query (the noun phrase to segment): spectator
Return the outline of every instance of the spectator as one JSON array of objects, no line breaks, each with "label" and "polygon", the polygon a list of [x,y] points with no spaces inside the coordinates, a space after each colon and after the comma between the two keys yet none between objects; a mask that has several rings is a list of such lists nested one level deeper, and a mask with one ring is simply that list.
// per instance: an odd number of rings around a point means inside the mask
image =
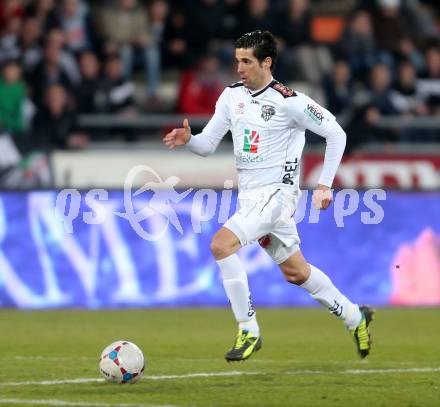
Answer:
[{"label": "spectator", "polygon": [[23,22],[23,27],[20,38],[21,57],[22,65],[25,75],[29,75],[33,72],[36,66],[41,60],[43,56],[43,50],[40,42],[42,34],[39,20],[35,17],[26,17]]},{"label": "spectator", "polygon": [[[198,55],[202,55],[208,50],[218,45],[219,41],[223,36],[223,33],[221,32],[223,19],[225,8],[222,0],[187,0],[187,16],[189,25],[191,29],[189,33],[188,41],[192,49],[197,50]],[[197,12],[193,12],[193,10],[197,10]]]},{"label": "spectator", "polygon": [[416,47],[411,37],[403,36],[398,46],[398,50],[397,59],[410,61],[413,65],[415,69],[418,73],[422,71],[424,67],[425,63],[423,55]]},{"label": "spectator", "polygon": [[82,51],[90,49],[97,50],[96,40],[96,36],[94,31],[94,27],[88,7],[82,0],[63,0],[60,16],[60,24],[65,37],[65,41],[67,48],[76,54],[78,54]]},{"label": "spectator", "polygon": [[9,59],[15,59],[20,56],[19,39],[20,34],[22,27],[22,21],[20,17],[12,17],[7,21],[5,26],[0,28],[0,63]]},{"label": "spectator", "polygon": [[21,0],[5,0],[0,3],[0,27],[5,27],[10,19],[17,18],[21,19],[23,17],[24,11]]},{"label": "spectator", "polygon": [[348,59],[353,77],[358,80],[364,79],[370,69],[377,60],[377,55],[370,14],[365,10],[360,9],[354,11],[348,19],[347,24],[343,34],[341,44],[343,53]]},{"label": "spectator", "polygon": [[66,90],[62,85],[56,84],[52,84],[47,87],[44,94],[44,103],[36,115],[34,123],[34,134],[40,148],[46,149],[57,148],[61,149],[70,148],[85,148],[88,144],[89,140],[87,135],[78,131],[76,120],[76,112],[69,104],[69,100]]},{"label": "spectator", "polygon": [[133,70],[133,66],[136,58],[140,58],[143,62],[146,81],[146,93],[149,98],[157,96],[157,93],[160,82],[160,64],[158,44],[154,43],[150,31],[150,26],[146,8],[139,6],[136,0],[118,0],[117,5],[104,7],[101,11],[101,27],[102,33],[106,42],[105,49],[108,53],[113,53],[120,50],[124,66],[124,77],[130,78]]},{"label": "spectator", "polygon": [[[410,32],[416,41],[418,43],[422,43],[428,39],[439,38],[438,28],[436,26],[435,15],[429,11],[428,7],[421,3],[427,1],[413,0],[407,0],[403,2],[404,8],[403,10],[406,18],[410,24]],[[437,3],[435,7],[439,7]]]},{"label": "spectator", "polygon": [[79,55],[79,64],[81,77],[81,81],[78,86],[75,87],[74,93],[78,112],[92,114],[99,112],[99,93],[101,76],[100,75],[100,64],[96,55],[91,51],[85,51]]},{"label": "spectator", "polygon": [[332,72],[324,77],[323,88],[325,93],[326,105],[327,109],[337,115],[348,115],[350,110],[352,107],[352,99],[353,87],[352,85],[350,68],[348,64],[345,60],[337,60],[332,68]]},{"label": "spectator", "polygon": [[[273,22],[273,31],[281,40],[284,47],[280,54],[279,65],[276,71],[282,81],[303,80],[316,84],[322,81],[323,74],[330,70],[332,63],[332,58],[328,49],[322,46],[313,44],[311,37],[311,24],[310,5],[308,0],[288,0],[286,9],[282,9],[279,15]],[[287,69],[287,72],[282,69]]]},{"label": "spectator", "polygon": [[[240,16],[242,16],[244,12],[244,6],[242,0],[224,0],[225,8],[224,7],[223,19],[221,25],[221,32],[223,39],[232,43],[234,39],[238,37],[242,34],[241,21]],[[233,48],[233,46],[230,47]]]},{"label": "spectator", "polygon": [[432,106],[432,113],[438,115],[440,103],[440,45],[433,43],[427,49],[425,53],[426,65],[425,70],[421,73],[419,78],[417,81],[417,90],[422,93],[426,99],[429,106]]},{"label": "spectator", "polygon": [[33,88],[33,97],[34,101],[37,106],[41,104],[45,90],[50,85],[59,84],[68,89],[73,89],[74,82],[62,62],[62,49],[58,43],[48,38],[45,46],[43,59],[36,67],[32,75],[30,82]]},{"label": "spectator", "polygon": [[178,101],[178,110],[180,113],[195,114],[213,114],[215,107],[215,103],[225,87],[225,83],[221,79],[219,72],[220,62],[216,55],[211,53],[201,56],[195,68],[186,71],[181,77]]},{"label": "spectator", "polygon": [[134,84],[123,76],[123,66],[121,58],[118,54],[113,54],[108,56],[104,65],[104,77],[100,84],[98,99],[101,112],[123,114],[130,114],[135,113],[134,94]]},{"label": "spectator", "polygon": [[424,102],[422,95],[417,91],[416,84],[416,71],[414,66],[409,60],[405,60],[399,63],[398,70],[397,79],[391,91],[391,99],[395,108],[400,114],[411,115],[423,115],[428,113],[428,110]]},{"label": "spectator", "polygon": [[77,84],[80,80],[80,76],[78,67],[77,62],[73,54],[68,50],[66,48],[65,36],[61,28],[53,28],[48,31],[46,37],[47,41],[59,47],[61,51],[61,64],[68,75],[70,80],[73,84]]},{"label": "spectator", "polygon": [[153,0],[150,5],[149,10],[151,29],[151,35],[153,43],[157,44],[160,49],[163,45],[165,27],[169,11],[169,6],[167,0]]},{"label": "spectator", "polygon": [[[106,109],[105,93],[101,89],[101,64],[96,54],[92,51],[88,50],[81,53],[79,57],[79,64],[81,76],[81,81],[78,86],[75,87],[74,94],[77,110],[79,114],[97,114]],[[85,129],[84,129],[89,136],[94,139],[105,139],[107,136],[107,132],[93,128]]]},{"label": "spectator", "polygon": [[56,10],[55,0],[36,0],[30,2],[25,11],[25,15],[35,17],[39,20],[43,32],[45,33],[55,27],[59,27],[59,22]]},{"label": "spectator", "polygon": [[26,85],[22,78],[21,68],[18,62],[14,60],[12,60],[5,63],[2,70],[2,76],[0,79],[0,127],[6,130],[10,133],[17,136],[25,130],[24,113],[24,106],[26,98]]},{"label": "spectator", "polygon": [[240,19],[240,32],[245,33],[250,32],[256,30],[262,30],[271,29],[270,6],[269,0],[246,0],[246,6],[243,14]]},{"label": "spectator", "polygon": [[165,67],[183,70],[188,68],[193,62],[196,57],[196,53],[189,45],[188,40],[191,30],[189,26],[187,17],[181,8],[178,7],[171,10],[166,22],[164,34],[164,38],[162,51],[164,64]]},{"label": "spectator", "polygon": [[[53,186],[50,173],[48,161],[45,155],[37,152],[18,150],[16,144],[7,131],[0,129],[0,187],[14,189],[49,188]],[[23,157],[22,153],[26,154]]]},{"label": "spectator", "polygon": [[[168,2],[165,0],[154,0],[150,3],[149,10],[150,21],[151,27],[150,32],[152,44],[155,44],[154,48],[156,53],[155,58],[157,58],[158,69],[157,72],[162,71],[162,56],[161,52],[164,41],[164,35],[169,8]],[[150,105],[156,105],[160,102],[158,92],[155,91],[150,93],[150,98],[146,103]],[[160,76],[152,79],[153,82],[158,84],[160,81]]]},{"label": "spectator", "polygon": [[287,47],[292,48],[312,43],[311,32],[311,17],[308,0],[289,0],[286,4],[286,6],[279,10],[276,20],[277,22],[273,27],[274,33],[283,40]]},{"label": "spectator", "polygon": [[371,125],[374,125],[382,115],[392,115],[398,113],[391,100],[390,88],[391,80],[391,75],[388,67],[384,64],[377,64],[372,67],[370,75],[370,83],[371,89],[370,94],[370,98],[364,118],[367,123]]},{"label": "spectator", "polygon": [[372,18],[373,23],[375,40],[376,45],[379,51],[389,54],[398,53],[398,47],[402,39],[410,35],[408,28],[408,24],[403,16],[401,9],[401,0],[377,0],[377,7],[374,12],[373,19]]},{"label": "spectator", "polygon": [[233,65],[231,64],[231,60],[234,60],[235,53],[234,40],[243,34],[241,26],[241,17],[244,13],[245,7],[241,0],[224,0],[222,19],[220,23],[220,31],[219,35],[220,39],[217,51],[220,59],[221,65],[227,69],[233,69]]},{"label": "spectator", "polygon": [[370,141],[390,141],[396,139],[396,131],[386,130],[375,127],[382,116],[393,115],[398,113],[392,101],[390,89],[391,75],[388,66],[382,63],[378,63],[371,68],[370,75],[370,83],[369,88],[365,93],[363,102],[353,117],[350,132],[353,136],[349,145],[349,149],[355,145]]},{"label": "spectator", "polygon": [[[426,66],[424,71],[421,73],[420,77],[426,80],[435,81],[440,80],[440,45],[436,43],[430,45],[427,49],[425,53]],[[431,82],[431,85],[435,83]]]}]

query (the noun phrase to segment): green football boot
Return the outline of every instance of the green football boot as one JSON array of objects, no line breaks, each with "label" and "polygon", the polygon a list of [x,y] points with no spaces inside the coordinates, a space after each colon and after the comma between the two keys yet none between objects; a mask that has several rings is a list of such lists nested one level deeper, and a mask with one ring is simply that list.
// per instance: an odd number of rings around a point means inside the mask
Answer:
[{"label": "green football boot", "polygon": [[358,354],[361,358],[365,358],[369,354],[371,347],[372,342],[369,330],[369,325],[373,319],[375,311],[371,307],[367,306],[360,306],[359,308],[362,315],[362,319],[358,326],[354,329],[349,330],[350,333],[354,340],[356,344]]},{"label": "green football boot", "polygon": [[243,361],[249,358],[252,354],[260,349],[262,345],[262,340],[261,336],[253,336],[250,332],[245,330],[239,329],[239,331],[234,344],[232,348],[226,353],[225,358],[228,362],[235,361]]}]

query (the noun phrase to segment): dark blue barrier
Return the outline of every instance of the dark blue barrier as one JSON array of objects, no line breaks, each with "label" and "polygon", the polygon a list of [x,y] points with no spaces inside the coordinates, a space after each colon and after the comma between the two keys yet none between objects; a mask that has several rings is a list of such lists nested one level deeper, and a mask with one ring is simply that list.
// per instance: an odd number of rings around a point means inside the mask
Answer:
[{"label": "dark blue barrier", "polygon": [[[66,194],[57,198],[59,192],[0,193],[0,306],[31,308],[62,307],[175,306],[219,306],[227,303],[216,265],[209,252],[209,242],[215,231],[235,209],[236,191],[191,191],[181,202],[178,197],[145,192],[139,197],[124,197],[124,191],[111,191],[106,195],[85,192]],[[359,206],[354,212],[350,206],[356,202],[356,191],[341,191],[330,210],[319,213],[310,209],[311,194],[305,194],[296,216],[304,254],[309,261],[324,270],[344,293],[356,302],[380,305],[391,304],[440,304],[440,257],[439,250],[440,220],[439,211],[440,193],[416,193],[387,191],[385,201],[380,194],[359,193]],[[257,244],[241,249],[240,254],[248,273],[255,305],[276,306],[296,305],[307,306],[316,304],[304,291],[285,282],[278,268]],[[431,286],[439,283],[437,289],[425,296],[424,280]],[[405,285],[409,278],[418,286],[412,291]],[[154,196],[162,202],[151,205]],[[383,215],[382,222],[374,224]]]}]

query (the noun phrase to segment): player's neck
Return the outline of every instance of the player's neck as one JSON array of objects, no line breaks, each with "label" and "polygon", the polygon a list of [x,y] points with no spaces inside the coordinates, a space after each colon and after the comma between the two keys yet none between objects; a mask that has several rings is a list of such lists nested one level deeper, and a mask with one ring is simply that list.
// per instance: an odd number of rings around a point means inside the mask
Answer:
[{"label": "player's neck", "polygon": [[270,76],[261,81],[255,89],[250,89],[249,87],[249,90],[252,94],[260,91],[267,87],[273,80],[274,79],[271,74]]}]

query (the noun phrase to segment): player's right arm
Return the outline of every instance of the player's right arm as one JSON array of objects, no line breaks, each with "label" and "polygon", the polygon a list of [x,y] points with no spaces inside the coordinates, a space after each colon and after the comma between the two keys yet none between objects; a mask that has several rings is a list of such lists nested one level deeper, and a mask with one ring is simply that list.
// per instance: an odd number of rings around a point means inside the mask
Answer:
[{"label": "player's right arm", "polygon": [[171,131],[164,136],[163,141],[166,146],[170,149],[187,144],[191,137],[191,129],[189,125],[189,121],[186,117],[183,121],[183,128],[176,128]]},{"label": "player's right arm", "polygon": [[170,150],[178,146],[186,145],[189,150],[197,155],[206,156],[214,153],[220,142],[230,128],[231,124],[229,116],[229,111],[226,100],[228,88],[226,88],[220,96],[216,104],[215,112],[211,119],[200,134],[195,135],[191,135],[191,129],[188,120],[184,119],[182,128],[178,128],[174,129],[166,135],[163,140]]}]

